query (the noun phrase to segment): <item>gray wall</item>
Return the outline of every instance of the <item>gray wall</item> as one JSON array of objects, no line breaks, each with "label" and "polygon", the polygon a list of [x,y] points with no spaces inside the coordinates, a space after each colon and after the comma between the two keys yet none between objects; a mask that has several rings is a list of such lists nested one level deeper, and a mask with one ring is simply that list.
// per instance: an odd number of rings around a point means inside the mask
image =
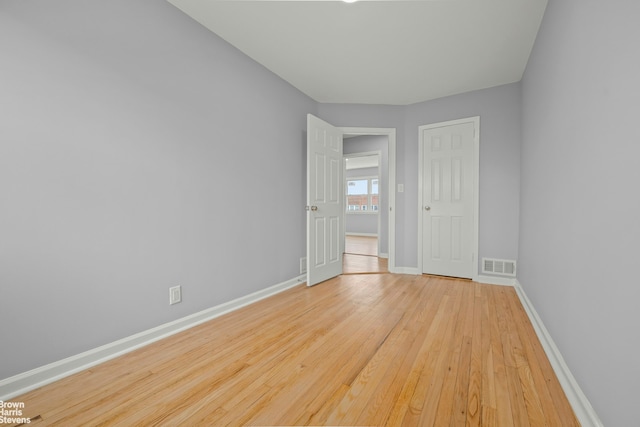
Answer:
[{"label": "gray wall", "polygon": [[575,377],[606,426],[638,426],[637,407],[640,397],[639,332],[640,318],[637,270],[640,253],[640,200],[638,186],[640,182],[640,132],[638,115],[640,102],[640,58],[638,54],[640,3],[632,1],[603,2],[576,0],[550,0],[523,81],[523,126],[519,279],[559,348]]},{"label": "gray wall", "polygon": [[413,105],[408,107],[405,125],[407,140],[405,152],[405,173],[412,177],[406,181],[405,190],[410,194],[417,194],[412,198],[406,197],[405,215],[406,221],[415,225],[415,231],[405,234],[405,243],[408,253],[413,246],[413,258],[406,261],[416,266],[417,237],[418,148],[419,143],[418,126],[480,115],[480,135],[479,242],[479,262],[483,257],[518,260],[519,169],[520,165],[520,114],[521,94],[519,82],[484,90],[476,91]]},{"label": "gray wall", "polygon": [[[299,258],[305,254],[305,144],[306,114],[316,110],[316,103],[199,25],[165,1],[3,0],[0,4],[0,235],[0,319],[3,326],[0,371],[1,379],[113,341],[298,276]],[[168,305],[168,287],[178,284],[183,286],[183,303]]]},{"label": "gray wall", "polygon": [[418,223],[418,147],[419,143],[418,126],[480,115],[480,196],[479,258],[484,257],[518,259],[519,168],[520,162],[520,113],[521,95],[520,84],[516,83],[403,107],[360,105],[320,104],[317,109],[322,118],[338,126],[397,127],[397,184],[404,184],[405,192],[396,194],[396,265],[400,267],[417,267]]}]

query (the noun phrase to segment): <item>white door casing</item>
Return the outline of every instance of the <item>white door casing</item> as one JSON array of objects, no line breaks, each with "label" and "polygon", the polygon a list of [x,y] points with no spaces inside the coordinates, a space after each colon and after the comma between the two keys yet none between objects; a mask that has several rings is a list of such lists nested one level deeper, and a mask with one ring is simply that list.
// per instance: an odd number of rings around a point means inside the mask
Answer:
[{"label": "white door casing", "polygon": [[477,240],[478,176],[479,118],[476,117],[420,127],[420,205],[419,224],[421,240],[419,250],[423,273],[474,279],[477,277]]},{"label": "white door casing", "polygon": [[312,286],[342,273],[342,262],[341,239],[343,234],[344,202],[343,177],[343,139],[341,130],[308,113],[307,118],[307,286]]}]

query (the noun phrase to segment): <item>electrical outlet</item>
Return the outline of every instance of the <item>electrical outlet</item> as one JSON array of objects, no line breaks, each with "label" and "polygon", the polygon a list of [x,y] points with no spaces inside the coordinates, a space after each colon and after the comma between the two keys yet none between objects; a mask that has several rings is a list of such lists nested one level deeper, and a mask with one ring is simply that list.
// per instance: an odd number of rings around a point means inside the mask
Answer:
[{"label": "electrical outlet", "polygon": [[177,285],[179,286],[172,287],[169,289],[170,293],[170,305],[176,304],[181,302],[181,286]]},{"label": "electrical outlet", "polygon": [[300,260],[300,274],[305,274],[307,271],[307,261],[306,257],[301,257]]}]

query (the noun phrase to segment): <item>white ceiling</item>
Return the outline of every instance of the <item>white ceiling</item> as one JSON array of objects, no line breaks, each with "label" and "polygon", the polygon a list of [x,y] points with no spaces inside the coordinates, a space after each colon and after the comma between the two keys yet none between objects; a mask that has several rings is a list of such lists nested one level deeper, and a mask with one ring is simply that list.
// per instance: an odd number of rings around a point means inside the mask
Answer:
[{"label": "white ceiling", "polygon": [[167,0],[246,54],[318,102],[404,105],[519,81],[522,76],[548,0],[437,0],[415,1],[361,1],[349,4],[339,1],[267,1]]}]

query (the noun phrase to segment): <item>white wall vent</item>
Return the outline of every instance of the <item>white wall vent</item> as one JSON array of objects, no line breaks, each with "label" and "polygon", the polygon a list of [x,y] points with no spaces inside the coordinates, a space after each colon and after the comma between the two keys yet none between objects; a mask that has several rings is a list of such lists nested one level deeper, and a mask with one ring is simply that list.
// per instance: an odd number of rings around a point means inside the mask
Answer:
[{"label": "white wall vent", "polygon": [[498,259],[482,258],[482,272],[492,274],[502,275],[516,277],[516,261],[512,260],[504,260]]}]

